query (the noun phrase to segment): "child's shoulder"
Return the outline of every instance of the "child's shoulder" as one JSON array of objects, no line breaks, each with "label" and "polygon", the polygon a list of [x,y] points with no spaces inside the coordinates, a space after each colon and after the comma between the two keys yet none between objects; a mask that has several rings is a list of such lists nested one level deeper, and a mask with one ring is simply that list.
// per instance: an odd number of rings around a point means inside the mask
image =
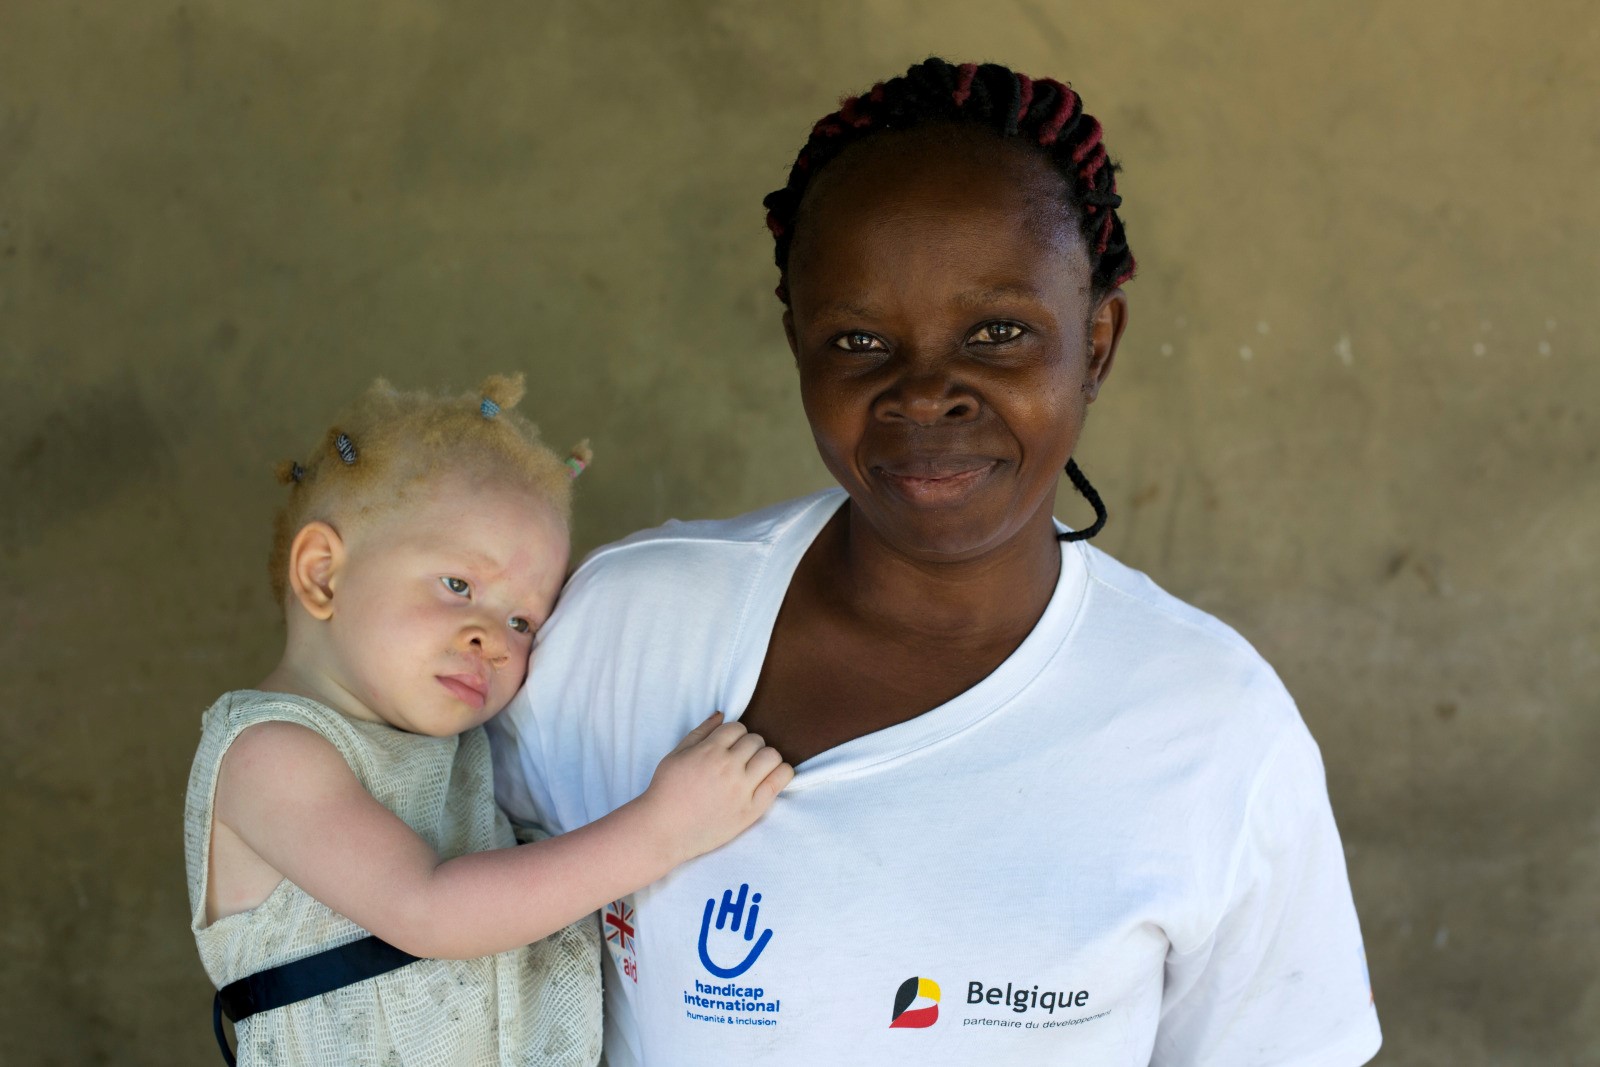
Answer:
[{"label": "child's shoulder", "polygon": [[323,747],[331,746],[358,773],[374,759],[389,762],[411,758],[417,750],[435,747],[440,739],[400,731],[385,723],[356,720],[312,698],[286,692],[244,689],[223,693],[202,716],[202,752],[211,749],[219,757],[248,735],[252,746],[261,746],[266,738],[288,739],[291,744],[315,743]]},{"label": "child's shoulder", "polygon": [[271,722],[287,722],[302,725],[322,733],[343,724],[343,717],[336,711],[313,699],[289,693],[251,689],[227,691],[217,698],[204,714],[203,725],[209,729],[220,729],[234,734],[255,725]]}]

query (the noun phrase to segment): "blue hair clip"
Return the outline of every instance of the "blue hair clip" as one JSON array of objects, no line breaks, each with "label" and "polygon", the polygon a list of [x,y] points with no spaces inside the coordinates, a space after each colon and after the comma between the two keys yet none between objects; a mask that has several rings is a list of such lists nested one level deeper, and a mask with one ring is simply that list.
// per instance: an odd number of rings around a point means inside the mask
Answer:
[{"label": "blue hair clip", "polygon": [[340,432],[335,439],[335,447],[342,461],[347,465],[352,465],[356,462],[357,456],[356,448],[347,434]]},{"label": "blue hair clip", "polygon": [[501,413],[501,407],[494,401],[487,397],[483,397],[480,406],[480,412],[485,419],[492,419]]}]

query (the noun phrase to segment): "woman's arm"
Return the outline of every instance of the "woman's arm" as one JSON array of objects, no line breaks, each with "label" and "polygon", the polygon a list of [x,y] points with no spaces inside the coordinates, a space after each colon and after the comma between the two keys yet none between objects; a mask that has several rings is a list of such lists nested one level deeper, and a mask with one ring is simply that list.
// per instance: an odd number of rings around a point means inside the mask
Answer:
[{"label": "woman's arm", "polygon": [[794,774],[777,753],[738,723],[720,723],[720,714],[697,726],[661,763],[644,794],[598,821],[556,837],[524,846],[471,854],[444,861],[406,824],[367,793],[337,750],[313,730],[288,722],[261,723],[243,731],[228,750],[219,772],[214,815],[267,863],[314,898],[404,951],[427,958],[472,958],[528,944],[663,876],[677,865],[732,838],[759,818]]}]

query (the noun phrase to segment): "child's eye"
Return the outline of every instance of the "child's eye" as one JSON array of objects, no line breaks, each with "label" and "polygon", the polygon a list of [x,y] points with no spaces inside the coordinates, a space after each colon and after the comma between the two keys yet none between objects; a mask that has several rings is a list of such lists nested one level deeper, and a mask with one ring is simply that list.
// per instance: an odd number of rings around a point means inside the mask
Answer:
[{"label": "child's eye", "polygon": [[863,352],[883,350],[885,346],[881,340],[870,333],[857,331],[844,334],[835,339],[833,343],[834,347],[853,352]]},{"label": "child's eye", "polygon": [[443,585],[452,593],[464,597],[470,595],[470,584],[465,580],[455,577],[445,576],[440,579]]},{"label": "child's eye", "polygon": [[529,620],[521,617],[512,617],[509,621],[509,625],[512,630],[520,634],[527,634],[532,632],[533,628]]},{"label": "child's eye", "polygon": [[1025,332],[1022,327],[1015,323],[1001,321],[997,322],[986,323],[971,334],[968,339],[968,343],[987,344],[1000,344],[1017,339]]}]

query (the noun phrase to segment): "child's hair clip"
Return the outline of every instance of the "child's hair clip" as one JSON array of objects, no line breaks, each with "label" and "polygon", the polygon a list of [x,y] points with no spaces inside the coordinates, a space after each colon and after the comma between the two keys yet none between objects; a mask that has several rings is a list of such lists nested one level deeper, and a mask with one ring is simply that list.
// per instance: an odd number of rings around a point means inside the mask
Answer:
[{"label": "child's hair clip", "polygon": [[277,464],[274,469],[275,477],[280,484],[287,485],[299,485],[303,480],[306,473],[305,468],[296,460],[284,460]]},{"label": "child's hair clip", "polygon": [[501,406],[492,399],[484,395],[479,406],[479,410],[482,416],[486,419],[493,419],[501,413]]},{"label": "child's hair clip", "polygon": [[357,451],[350,437],[342,431],[335,436],[334,446],[341,460],[347,465],[354,465],[357,459]]},{"label": "child's hair clip", "polygon": [[585,470],[592,460],[593,456],[587,438],[573,447],[565,463],[569,470],[569,478],[575,479]]}]

